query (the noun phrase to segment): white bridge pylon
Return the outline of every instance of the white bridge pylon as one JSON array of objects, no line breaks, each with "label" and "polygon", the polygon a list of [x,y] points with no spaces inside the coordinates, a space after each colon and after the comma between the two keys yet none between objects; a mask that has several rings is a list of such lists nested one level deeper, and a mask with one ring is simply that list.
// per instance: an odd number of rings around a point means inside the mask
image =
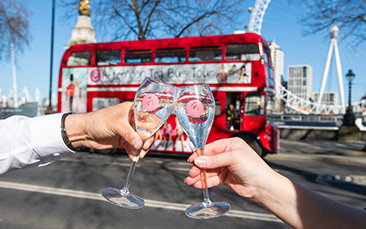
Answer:
[{"label": "white bridge pylon", "polygon": [[334,49],[335,60],[337,73],[339,90],[340,94],[341,101],[342,113],[346,112],[345,111],[345,99],[343,85],[342,70],[341,65],[338,48],[337,42],[338,32],[339,30],[337,26],[333,26],[331,29],[331,40],[327,57],[323,74],[321,86],[318,100],[319,108],[321,103],[329,71],[330,64],[333,50]]}]

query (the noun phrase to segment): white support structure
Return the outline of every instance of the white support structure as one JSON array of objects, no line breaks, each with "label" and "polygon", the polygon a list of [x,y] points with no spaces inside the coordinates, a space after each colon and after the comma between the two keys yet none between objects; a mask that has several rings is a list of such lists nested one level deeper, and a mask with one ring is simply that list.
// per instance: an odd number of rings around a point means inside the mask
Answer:
[{"label": "white support structure", "polygon": [[[276,91],[276,97],[280,98],[285,104],[286,108],[291,109],[295,113],[308,115],[306,114],[317,114],[330,115],[332,114],[337,115],[345,113],[344,108],[341,104],[333,105],[320,104],[317,102],[312,102],[308,100],[301,98],[289,91],[279,83],[277,83],[277,87],[281,90]],[[353,112],[362,114],[366,117],[366,99],[351,104],[352,106]]]},{"label": "white support structure", "polygon": [[270,3],[270,0],[256,0],[254,9],[250,9],[251,14],[250,21],[248,27],[249,32],[251,32],[256,33],[260,35],[261,33],[261,28],[263,20],[264,15],[269,3]]},{"label": "white support structure", "polygon": [[280,90],[276,92],[276,96],[284,101],[285,103],[286,108],[288,108],[292,110],[296,113],[308,115],[309,114],[321,114],[325,115],[338,114],[343,114],[344,112],[343,107],[340,105],[330,105],[320,104],[316,102],[312,102],[303,98],[300,97],[294,94],[278,83],[277,82],[277,86],[281,89]]},{"label": "white support structure", "polygon": [[323,74],[321,86],[318,101],[318,107],[320,108],[321,103],[329,71],[329,68],[331,60],[333,49],[334,49],[335,60],[338,80],[338,84],[339,88],[341,101],[342,113],[345,113],[345,101],[343,85],[342,70],[341,65],[338,48],[337,42],[338,32],[339,30],[337,26],[333,26],[331,29],[331,40],[327,57]]}]

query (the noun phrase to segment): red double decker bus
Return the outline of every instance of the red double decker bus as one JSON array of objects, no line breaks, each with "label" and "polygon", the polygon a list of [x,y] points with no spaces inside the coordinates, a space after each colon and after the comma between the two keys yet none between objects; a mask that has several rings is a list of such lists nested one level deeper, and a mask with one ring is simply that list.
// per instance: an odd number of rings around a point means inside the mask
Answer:
[{"label": "red double decker bus", "polygon": [[[89,112],[126,101],[133,101],[135,93],[143,79],[147,76],[178,86],[200,83],[208,83],[212,90],[216,103],[215,119],[207,142],[238,135],[245,140],[262,156],[268,153],[276,153],[279,149],[279,129],[269,119],[275,94],[273,72],[268,45],[262,37],[253,33],[239,34],[180,38],[126,41],[103,43],[74,45],[65,52],[62,59],[59,76],[58,95],[58,112]],[[151,149],[159,151],[189,153],[193,152],[193,146],[178,124],[175,115],[171,115],[167,123],[155,134],[155,142]]]}]

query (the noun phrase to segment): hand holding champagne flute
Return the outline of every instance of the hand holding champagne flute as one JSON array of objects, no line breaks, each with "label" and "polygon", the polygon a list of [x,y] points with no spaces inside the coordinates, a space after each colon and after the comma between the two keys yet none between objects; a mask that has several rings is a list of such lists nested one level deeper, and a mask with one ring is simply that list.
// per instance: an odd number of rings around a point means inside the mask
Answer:
[{"label": "hand holding champagne flute", "polygon": [[[175,86],[156,80],[147,77],[144,79],[136,93],[134,101],[134,111],[136,126],[136,130],[144,143],[153,136],[156,131],[164,124],[174,109],[175,101],[174,103]],[[130,181],[132,179],[141,150],[134,155],[127,178],[125,185],[122,189],[112,188],[107,188],[102,190],[102,194],[108,201],[120,207],[135,209],[143,207],[144,201],[141,197],[129,191]]]},{"label": "hand holding champagne flute", "polygon": [[[214,119],[215,107],[215,101],[208,84],[197,84],[192,86],[180,87],[177,90],[177,98],[175,111],[180,124],[195,147],[195,151],[201,156],[204,154],[204,147]],[[229,203],[218,201],[211,201],[207,187],[206,172],[203,168],[201,171],[201,181],[203,185],[203,192],[204,202],[194,204],[186,209],[186,216],[197,219],[206,219],[218,217],[228,212],[231,207]]]}]

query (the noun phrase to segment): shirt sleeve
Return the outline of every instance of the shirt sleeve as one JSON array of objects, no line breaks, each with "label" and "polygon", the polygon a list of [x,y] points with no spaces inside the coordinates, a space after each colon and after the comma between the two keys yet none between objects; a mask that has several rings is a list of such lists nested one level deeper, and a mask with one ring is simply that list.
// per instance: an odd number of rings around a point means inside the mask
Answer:
[{"label": "shirt sleeve", "polygon": [[42,116],[31,118],[21,116],[14,116],[0,121],[0,174],[13,170],[21,168],[42,166],[50,163],[74,152],[68,148],[62,140],[61,131],[61,118],[63,114],[54,114],[50,115]]}]

